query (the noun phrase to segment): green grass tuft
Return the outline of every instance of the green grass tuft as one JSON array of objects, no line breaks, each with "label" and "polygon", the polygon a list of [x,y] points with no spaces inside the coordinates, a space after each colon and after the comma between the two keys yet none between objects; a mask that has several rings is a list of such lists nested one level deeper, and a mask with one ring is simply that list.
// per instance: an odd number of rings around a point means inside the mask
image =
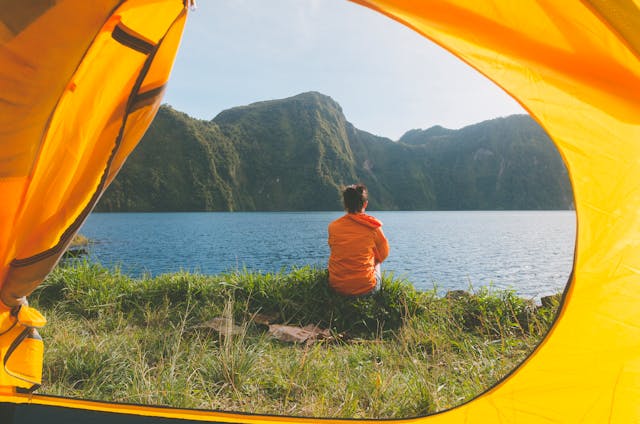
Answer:
[{"label": "green grass tuft", "polygon": [[[475,293],[456,292],[440,298],[435,291],[417,292],[409,282],[385,276],[380,294],[351,300],[334,294],[327,287],[327,270],[306,267],[278,273],[260,274],[244,271],[212,276],[181,273],[135,279],[86,261],[57,268],[29,299],[50,321],[42,331],[46,346],[43,393],[112,401],[299,416],[390,418],[418,416],[454,406],[481,393],[518,365],[543,337],[555,316],[556,301],[541,308],[509,291],[480,290]],[[308,345],[287,345],[269,337],[264,326],[254,322],[255,313],[271,314],[277,322],[302,326],[312,324],[331,329],[337,339]],[[224,336],[198,325],[217,317],[227,317],[241,328],[236,334]]]}]

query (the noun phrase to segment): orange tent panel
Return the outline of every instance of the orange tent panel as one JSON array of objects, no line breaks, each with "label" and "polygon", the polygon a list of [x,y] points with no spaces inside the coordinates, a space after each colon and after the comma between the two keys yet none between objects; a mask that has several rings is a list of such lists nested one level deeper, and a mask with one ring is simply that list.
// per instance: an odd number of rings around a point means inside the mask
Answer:
[{"label": "orange tent panel", "polygon": [[[525,107],[554,140],[570,171],[578,222],[574,269],[559,316],[550,333],[525,363],[494,387],[468,403],[435,415],[397,422],[449,423],[640,422],[640,165],[640,3],[636,0],[429,0],[355,0],[410,27],[446,49],[499,85]],[[5,206],[0,211],[0,298],[11,307],[44,278],[154,116],[179,41],[187,5],[178,0],[83,1],[63,0],[56,2],[34,2],[29,8],[12,1],[0,11],[0,196]],[[5,385],[0,401],[15,405],[23,416],[44,414],[63,408],[87,417],[90,412],[173,418],[197,421],[260,423],[314,422],[318,420],[123,405],[19,394]],[[75,25],[59,25],[69,19]]]}]

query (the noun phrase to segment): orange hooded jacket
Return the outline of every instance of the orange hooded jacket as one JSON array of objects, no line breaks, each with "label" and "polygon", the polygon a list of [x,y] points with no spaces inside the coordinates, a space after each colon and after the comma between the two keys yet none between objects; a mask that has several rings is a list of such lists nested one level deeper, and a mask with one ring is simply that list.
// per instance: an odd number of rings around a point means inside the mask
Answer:
[{"label": "orange hooded jacket", "polygon": [[382,223],[377,219],[364,213],[348,213],[329,224],[328,229],[329,236],[328,241],[331,250],[328,267],[329,271],[329,285],[337,292],[344,295],[359,295],[367,293],[376,286],[375,265],[385,260],[389,252],[388,242],[382,231]]}]

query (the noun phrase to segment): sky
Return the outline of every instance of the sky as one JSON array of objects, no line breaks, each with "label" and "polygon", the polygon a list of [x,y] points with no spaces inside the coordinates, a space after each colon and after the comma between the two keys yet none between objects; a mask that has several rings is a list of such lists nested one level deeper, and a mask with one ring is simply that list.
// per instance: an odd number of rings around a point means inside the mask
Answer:
[{"label": "sky", "polygon": [[223,110],[260,101],[285,98],[309,91],[316,91],[329,96],[340,104],[347,119],[359,129],[397,141],[407,130],[437,126],[455,129],[496,117],[526,112],[508,95],[497,86],[446,51],[410,29],[383,15],[345,0],[199,0],[195,11],[190,13],[164,101],[176,109],[196,118],[210,120]]}]

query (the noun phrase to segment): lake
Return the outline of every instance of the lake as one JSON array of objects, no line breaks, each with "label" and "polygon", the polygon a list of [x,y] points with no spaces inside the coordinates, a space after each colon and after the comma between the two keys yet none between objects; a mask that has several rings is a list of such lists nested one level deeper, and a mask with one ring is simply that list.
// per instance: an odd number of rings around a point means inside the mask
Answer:
[{"label": "lake", "polygon": [[[383,265],[383,270],[408,280],[421,290],[437,288],[440,293],[455,289],[465,289],[487,286],[503,289],[514,289],[519,295],[534,298],[558,292],[564,288],[572,267],[575,238],[575,213],[571,211],[461,211],[373,212],[384,224],[383,228],[391,247],[390,255]],[[89,258],[111,268],[118,266],[125,273],[134,276],[145,274],[155,275],[183,270],[211,274],[246,268],[253,271],[270,272],[308,265],[324,267],[328,259],[327,226],[330,221],[341,216],[342,212],[249,212],[221,213],[208,212],[204,213],[92,213],[79,231],[92,240]]]}]

